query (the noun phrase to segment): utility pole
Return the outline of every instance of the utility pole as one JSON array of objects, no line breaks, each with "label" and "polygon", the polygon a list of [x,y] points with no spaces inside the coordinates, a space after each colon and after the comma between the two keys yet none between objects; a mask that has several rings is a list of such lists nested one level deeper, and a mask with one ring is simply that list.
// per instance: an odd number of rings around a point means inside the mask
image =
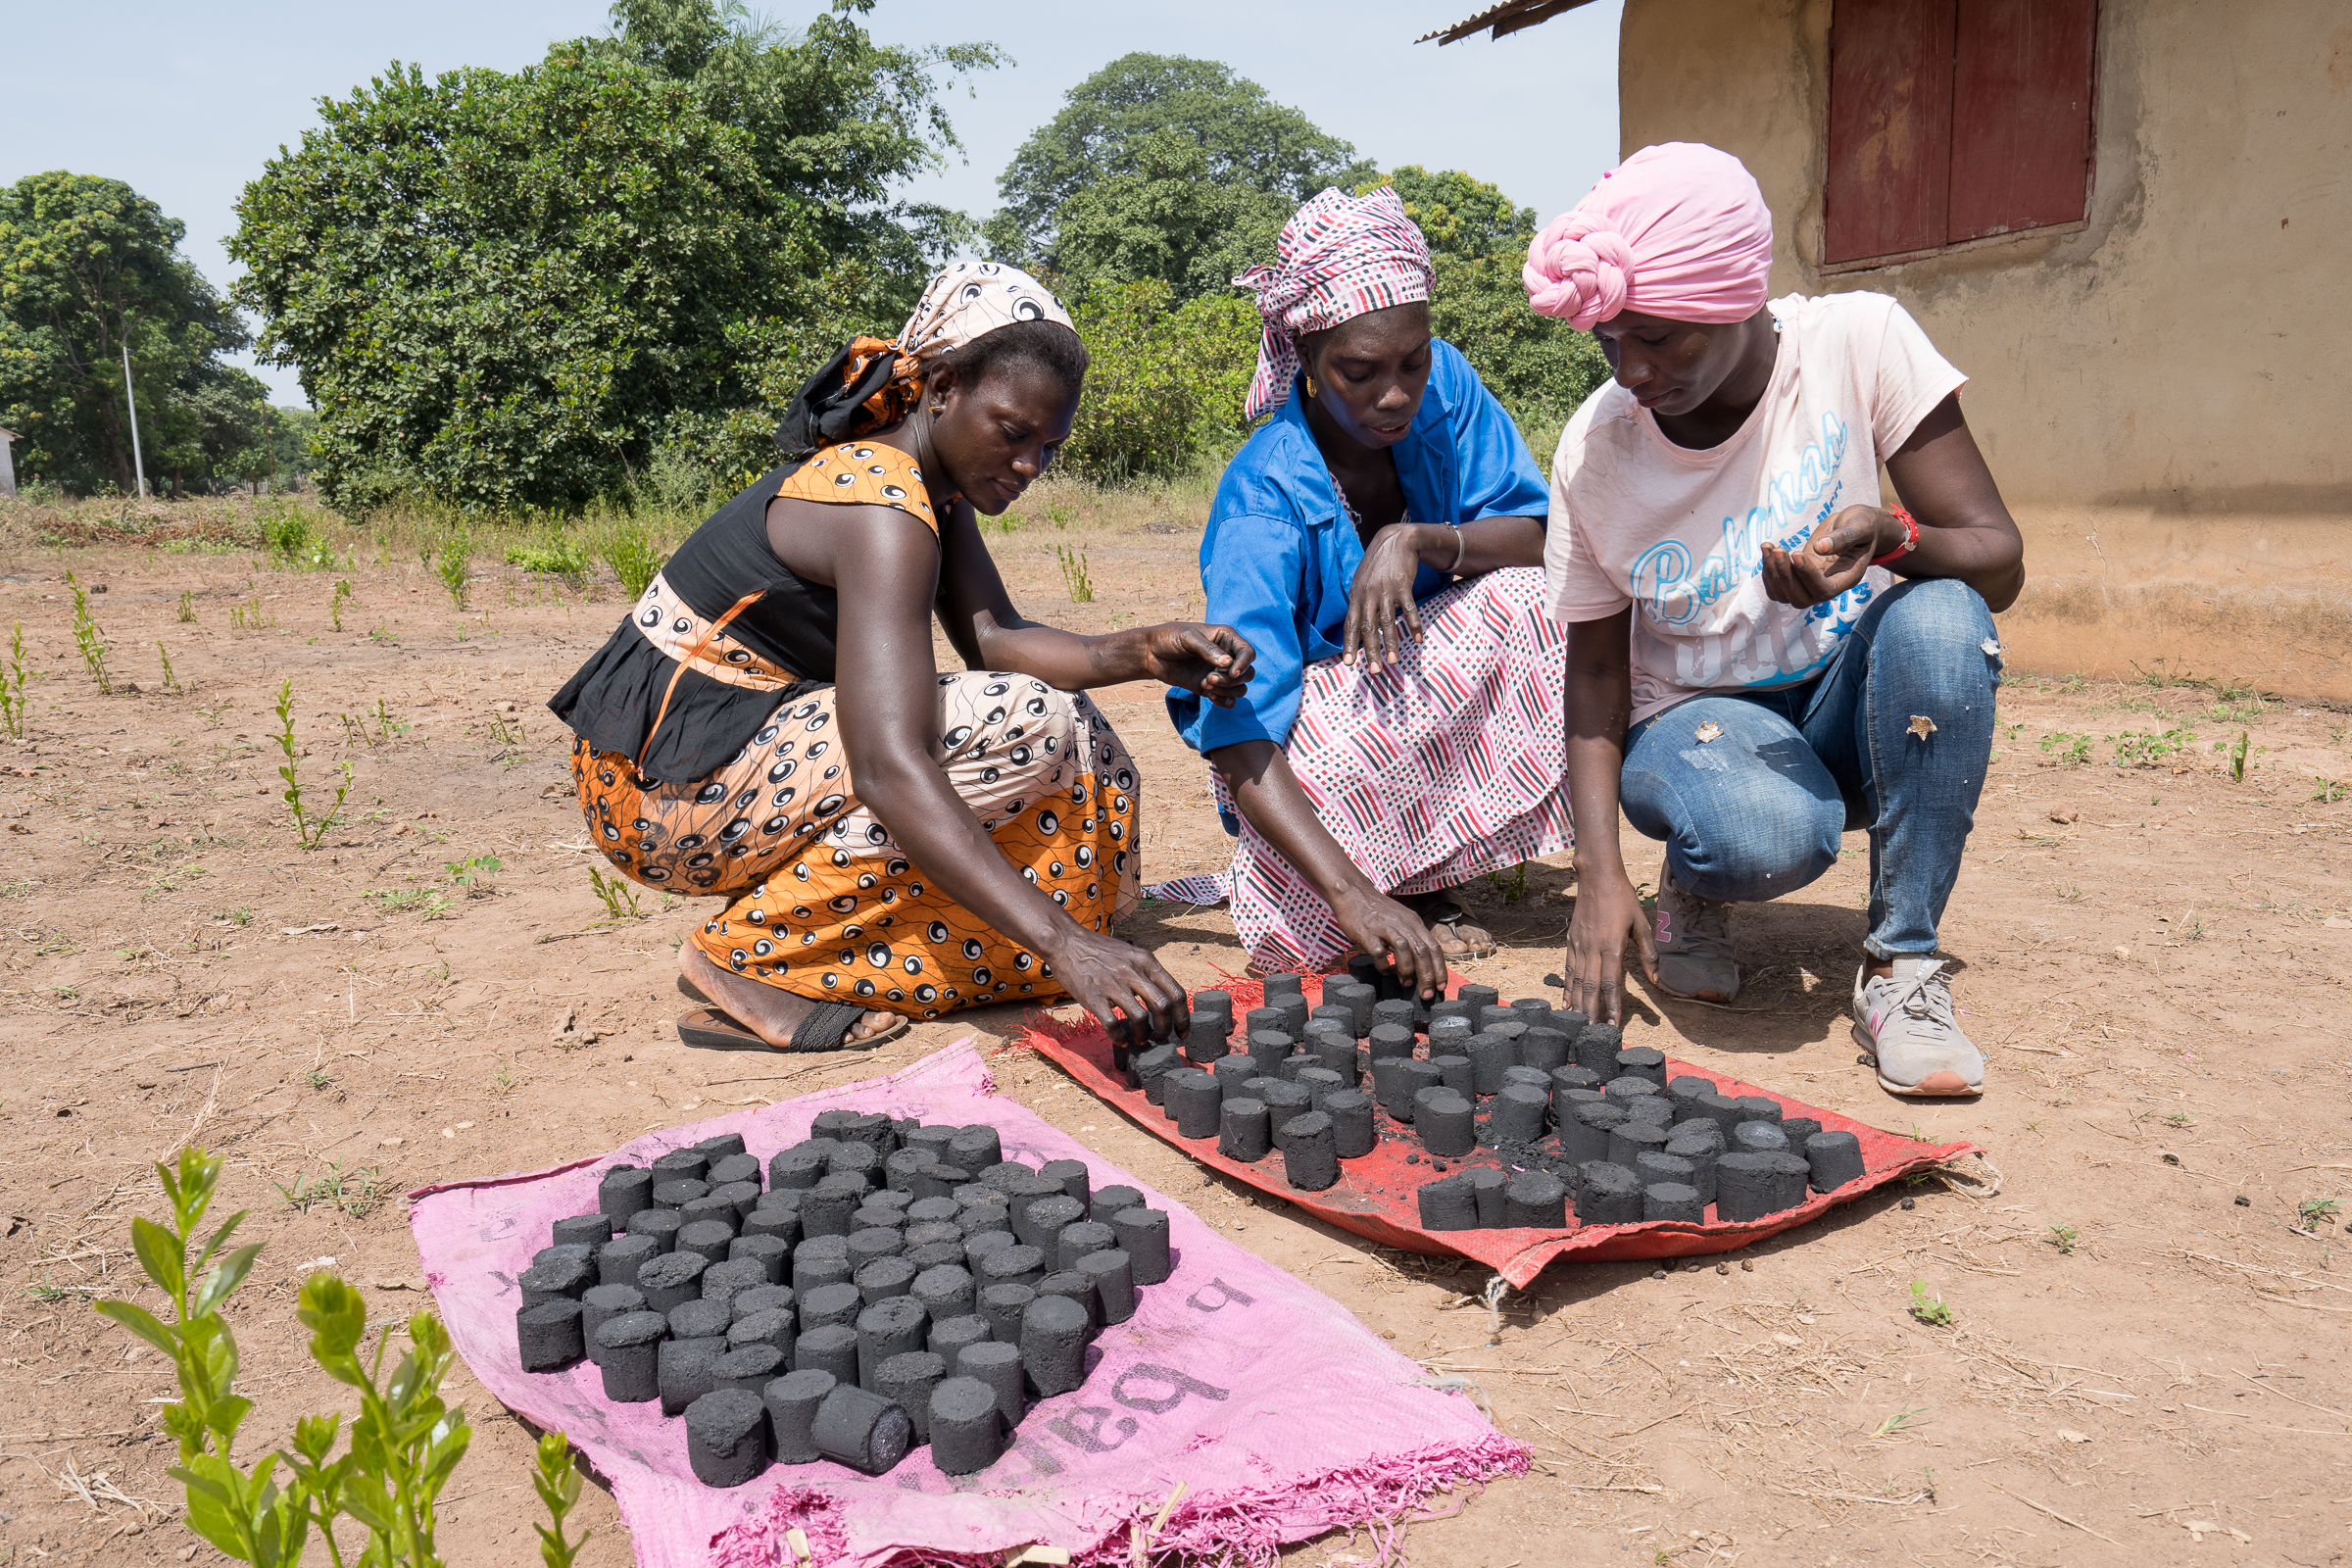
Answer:
[{"label": "utility pole", "polygon": [[130,364],[125,342],[122,352],[134,451],[134,465],[137,476],[138,497],[145,500],[147,494],[140,438],[136,419],[135,393],[132,384]]}]

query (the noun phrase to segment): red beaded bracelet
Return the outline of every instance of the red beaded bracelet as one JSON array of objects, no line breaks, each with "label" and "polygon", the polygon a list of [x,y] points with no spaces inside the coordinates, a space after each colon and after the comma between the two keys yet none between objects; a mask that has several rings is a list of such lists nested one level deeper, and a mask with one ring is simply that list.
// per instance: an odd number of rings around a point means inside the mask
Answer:
[{"label": "red beaded bracelet", "polygon": [[1894,548],[1869,562],[1872,566],[1886,566],[1907,555],[1917,548],[1920,538],[1920,530],[1915,518],[1903,508],[1890,509],[1892,515],[1902,523],[1906,531],[1906,538]]}]

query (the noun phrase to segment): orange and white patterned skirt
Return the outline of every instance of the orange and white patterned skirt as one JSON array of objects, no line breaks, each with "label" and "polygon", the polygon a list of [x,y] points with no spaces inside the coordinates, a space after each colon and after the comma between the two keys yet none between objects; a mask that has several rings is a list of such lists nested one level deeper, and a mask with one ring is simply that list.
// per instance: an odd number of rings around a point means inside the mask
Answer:
[{"label": "orange and white patterned skirt", "polygon": [[[733,902],[689,937],[715,962],[792,994],[924,1018],[1000,1001],[1053,1002],[1065,994],[1042,961],[934,888],[860,801],[835,724],[835,688],[786,700],[733,760],[710,777],[677,785],[642,779],[628,756],[574,746],[574,774],[590,835],[615,867],[639,883],[683,894],[724,894]],[[1132,758],[1091,701],[1021,674],[975,672],[938,676],[946,776],[1011,864],[1088,929],[1102,931],[1138,898],[1140,780]]]}]

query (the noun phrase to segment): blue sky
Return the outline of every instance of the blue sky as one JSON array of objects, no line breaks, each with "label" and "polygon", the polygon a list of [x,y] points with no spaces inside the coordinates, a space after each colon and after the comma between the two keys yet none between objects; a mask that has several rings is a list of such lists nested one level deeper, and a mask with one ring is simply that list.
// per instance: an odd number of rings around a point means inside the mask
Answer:
[{"label": "blue sky", "polygon": [[[937,0],[882,0],[866,23],[880,39],[909,43],[992,40],[1018,64],[974,77],[950,103],[968,160],[911,183],[908,194],[984,217],[996,207],[995,180],[1021,141],[1058,109],[1066,90],[1114,57],[1136,50],[1220,59],[1380,163],[1466,169],[1547,218],[1576,201],[1616,158],[1615,47],[1620,0],[1603,0],[1506,40],[1414,45],[1413,37],[1482,8],[1479,0],[1203,0],[1154,7],[1035,0],[991,9]],[[236,272],[222,249],[240,189],[277,150],[316,124],[315,100],[342,96],[399,59],[434,72],[471,65],[511,71],[538,60],[552,39],[608,31],[608,6],[590,0],[408,0],[397,6],[220,0],[205,5],[119,0],[104,5],[15,8],[4,25],[7,90],[0,94],[0,183],[54,168],[124,179],[187,225],[187,254],[223,286]],[[285,402],[301,400],[292,371],[256,367]],[[790,24],[813,12],[804,3],[754,7]]]}]

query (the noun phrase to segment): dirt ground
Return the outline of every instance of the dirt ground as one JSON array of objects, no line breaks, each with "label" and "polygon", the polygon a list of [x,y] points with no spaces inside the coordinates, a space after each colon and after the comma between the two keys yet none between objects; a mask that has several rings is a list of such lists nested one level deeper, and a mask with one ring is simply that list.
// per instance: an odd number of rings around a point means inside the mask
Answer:
[{"label": "dirt ground", "polygon": [[[1933,1180],[1885,1192],[1750,1250],[1662,1276],[1643,1264],[1556,1265],[1489,1320],[1480,1271],[1384,1251],[1211,1178],[1027,1056],[998,1060],[1004,1090],[1327,1293],[1434,1370],[1465,1374],[1537,1459],[1531,1474],[1435,1504],[1404,1542],[1422,1568],[1533,1562],[1951,1565],[2352,1562],[2352,1267],[2339,1268],[2348,1146],[2346,806],[2320,780],[2352,777],[2345,714],[2199,681],[2180,670],[2123,687],[2016,673],[2002,696],[2003,736],[1946,932],[1969,1026],[1991,1057],[1981,1102],[1917,1105],[1887,1098],[1855,1063],[1846,1008],[1865,898],[1862,839],[1822,883],[1736,919],[1749,983],[1733,1009],[1645,999],[1628,1037],[1894,1130],[1982,1146],[2001,1176],[1996,1197],[1965,1197]],[[362,1285],[378,1319],[427,1304],[400,1196],[417,1186],[591,1156],[640,1132],[886,1071],[977,1030],[994,1050],[1019,1021],[1008,1007],[923,1027],[883,1050],[807,1061],[687,1052],[669,1030],[682,906],[607,923],[565,766],[567,735],[541,705],[617,620],[619,593],[482,567],[464,614],[413,557],[390,563],[354,530],[355,564],[334,572],[278,571],[248,554],[36,547],[0,550],[0,620],[24,622],[30,734],[0,746],[2,1040],[0,1564],[217,1562],[182,1526],[157,1418],[170,1371],[90,1311],[93,1296],[140,1292],[126,1222],[162,1207],[149,1163],[192,1140],[226,1155],[225,1197],[268,1249],[230,1312],[244,1350],[248,1458],[286,1439],[297,1414],[351,1404],[305,1356],[293,1293],[318,1259]],[[1007,578],[1030,611],[1086,631],[1197,612],[1193,528],[1133,517],[1001,540]],[[460,1369],[449,1392],[471,1411],[474,1446],[448,1491],[441,1543],[459,1564],[535,1563],[527,1433]],[[1146,877],[1208,868],[1223,852],[1199,764],[1176,743],[1152,690],[1103,694],[1147,775]],[[1472,889],[1503,951],[1464,975],[1523,995],[1558,964],[1569,875],[1536,864],[1519,890]],[[348,812],[314,853],[297,849],[279,797],[271,704],[291,678],[307,805],[353,764]],[[1225,913],[1153,906],[1130,929],[1191,986],[1241,968]],[[100,697],[74,648],[67,569],[92,590],[119,693]],[[581,1506],[596,1568],[630,1559],[614,1507],[592,1488]],[[1099,596],[1070,605],[1054,545],[1081,544]],[[1305,1563],[1369,1561],[1363,1538],[1298,1546]],[[1915,1291],[1949,1307],[1948,1327],[1914,1319]],[[2244,780],[2212,746],[2249,737]],[[1629,863],[1654,877],[1655,848],[1628,834]],[[162,690],[159,638],[182,690]]]}]

